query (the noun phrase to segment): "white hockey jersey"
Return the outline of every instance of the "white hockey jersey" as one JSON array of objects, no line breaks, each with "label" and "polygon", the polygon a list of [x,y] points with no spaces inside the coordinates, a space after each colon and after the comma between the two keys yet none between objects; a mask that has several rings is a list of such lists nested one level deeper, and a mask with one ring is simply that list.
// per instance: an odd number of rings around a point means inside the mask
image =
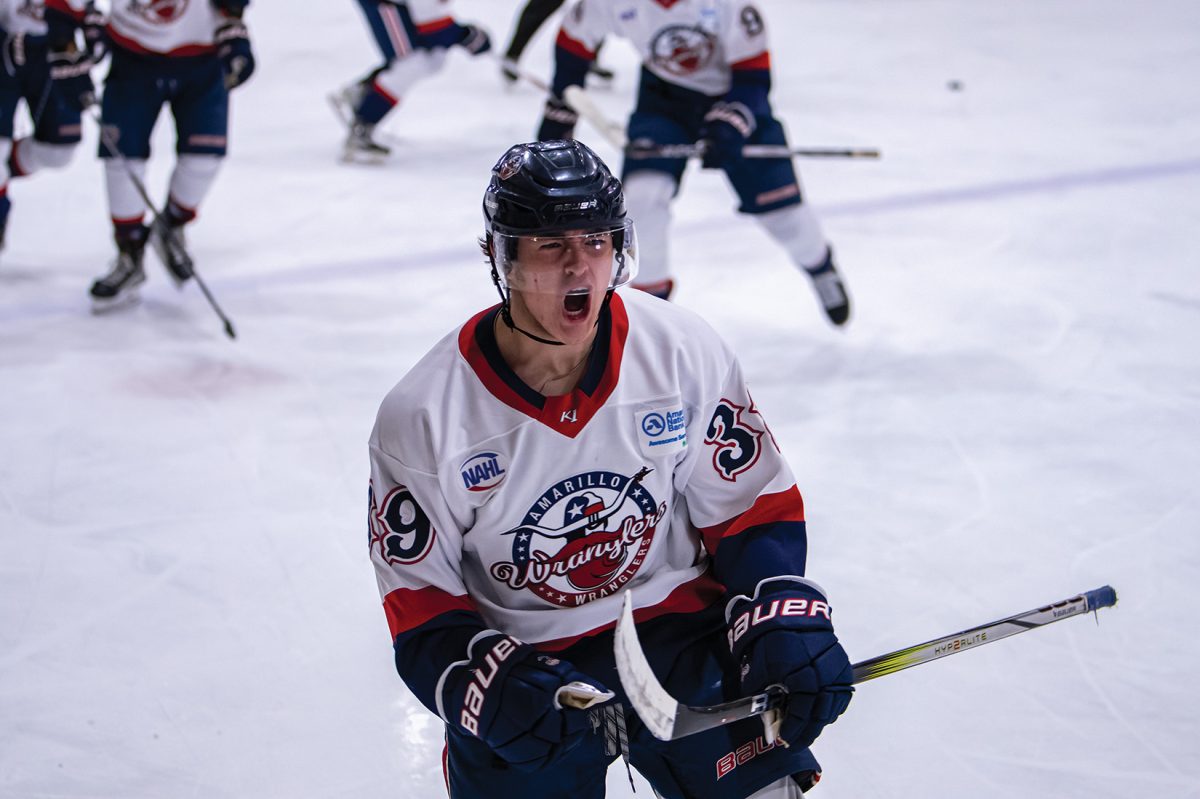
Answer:
[{"label": "white hockey jersey", "polygon": [[639,51],[645,68],[663,80],[710,96],[724,95],[731,86],[731,68],[769,68],[769,53],[766,28],[762,15],[751,0],[577,0],[564,20],[557,44],[590,59],[605,36],[613,35],[626,39]]},{"label": "white hockey jersey", "polygon": [[0,29],[9,34],[21,34],[44,35],[47,29],[44,16],[44,5],[42,0],[0,0]]},{"label": "white hockey jersey", "polygon": [[434,30],[453,24],[452,0],[407,0],[401,4],[406,7],[414,25],[423,32]]},{"label": "white hockey jersey", "polygon": [[[548,650],[557,650],[614,625],[624,588],[635,588],[635,619],[705,609],[732,591],[750,591],[762,574],[804,574],[803,504],[791,473],[746,388],[740,366],[726,344],[695,314],[637,291],[614,295],[580,386],[567,396],[543,398],[521,383],[500,358],[490,331],[496,308],[485,311],[436,345],[384,399],[371,437],[370,550],[393,639],[454,610],[478,614],[483,624]],[[714,572],[710,558],[724,539],[774,525],[788,528],[798,541],[746,568],[745,585],[722,585],[717,579],[741,583],[737,568]]]},{"label": "white hockey jersey", "polygon": [[[170,56],[192,56],[214,51],[214,31],[226,19],[210,0],[113,0],[106,11],[109,19],[107,31],[116,45],[140,53]],[[48,4],[81,19],[88,0],[47,0]]]}]

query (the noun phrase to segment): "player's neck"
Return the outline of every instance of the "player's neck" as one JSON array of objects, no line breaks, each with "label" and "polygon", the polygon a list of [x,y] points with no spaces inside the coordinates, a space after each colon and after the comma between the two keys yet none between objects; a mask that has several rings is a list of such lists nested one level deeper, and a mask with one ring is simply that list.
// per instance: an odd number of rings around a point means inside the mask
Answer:
[{"label": "player's neck", "polygon": [[544,396],[561,396],[573,391],[586,371],[586,366],[596,335],[595,328],[585,341],[568,343],[558,346],[540,343],[508,327],[497,315],[494,328],[497,345],[504,360],[517,376],[528,386]]}]

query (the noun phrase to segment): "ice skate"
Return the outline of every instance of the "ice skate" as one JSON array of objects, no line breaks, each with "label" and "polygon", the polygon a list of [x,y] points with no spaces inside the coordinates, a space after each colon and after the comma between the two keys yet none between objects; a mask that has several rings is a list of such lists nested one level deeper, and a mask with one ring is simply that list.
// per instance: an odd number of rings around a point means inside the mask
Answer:
[{"label": "ice skate", "polygon": [[193,262],[186,248],[183,226],[172,224],[165,214],[156,217],[149,230],[149,243],[179,289],[193,275]]},{"label": "ice skate", "polygon": [[138,287],[146,280],[142,264],[143,252],[140,248],[134,251],[121,251],[109,273],[95,281],[90,288],[93,313],[103,313],[135,303],[139,300]]},{"label": "ice skate", "polygon": [[328,100],[338,118],[349,128],[355,124],[356,116],[355,111],[363,95],[363,84],[355,83],[344,87],[328,95]]},{"label": "ice skate", "polygon": [[500,63],[500,70],[501,76],[507,87],[513,87],[517,82],[520,76],[517,63],[514,59],[508,58],[503,58]]},{"label": "ice skate", "polygon": [[834,264],[831,251],[827,250],[825,259],[818,266],[805,269],[826,315],[834,325],[841,326],[848,321],[850,314],[850,300],[841,277]]},{"label": "ice skate", "polygon": [[342,161],[349,163],[381,163],[391,153],[391,149],[373,139],[374,126],[356,121],[351,127],[343,147]]}]

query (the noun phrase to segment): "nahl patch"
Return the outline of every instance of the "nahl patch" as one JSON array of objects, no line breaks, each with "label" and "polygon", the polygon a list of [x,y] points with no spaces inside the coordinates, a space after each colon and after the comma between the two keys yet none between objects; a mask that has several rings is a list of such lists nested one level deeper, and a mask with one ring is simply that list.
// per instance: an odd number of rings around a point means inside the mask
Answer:
[{"label": "nahl patch", "polygon": [[483,452],[472,455],[460,465],[459,470],[464,486],[467,491],[478,493],[494,488],[503,482],[507,473],[506,462],[502,455],[494,452]]}]

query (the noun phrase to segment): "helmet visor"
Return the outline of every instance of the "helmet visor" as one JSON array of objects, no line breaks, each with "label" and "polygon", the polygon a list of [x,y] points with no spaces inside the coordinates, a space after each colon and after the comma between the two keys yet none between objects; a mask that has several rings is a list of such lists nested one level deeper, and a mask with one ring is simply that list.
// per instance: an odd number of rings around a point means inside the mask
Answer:
[{"label": "helmet visor", "polygon": [[637,242],[632,221],[625,220],[617,225],[542,234],[519,235],[495,232],[492,237],[493,252],[501,286],[510,290],[525,293],[543,293],[564,295],[611,290],[629,283],[637,274]]}]

